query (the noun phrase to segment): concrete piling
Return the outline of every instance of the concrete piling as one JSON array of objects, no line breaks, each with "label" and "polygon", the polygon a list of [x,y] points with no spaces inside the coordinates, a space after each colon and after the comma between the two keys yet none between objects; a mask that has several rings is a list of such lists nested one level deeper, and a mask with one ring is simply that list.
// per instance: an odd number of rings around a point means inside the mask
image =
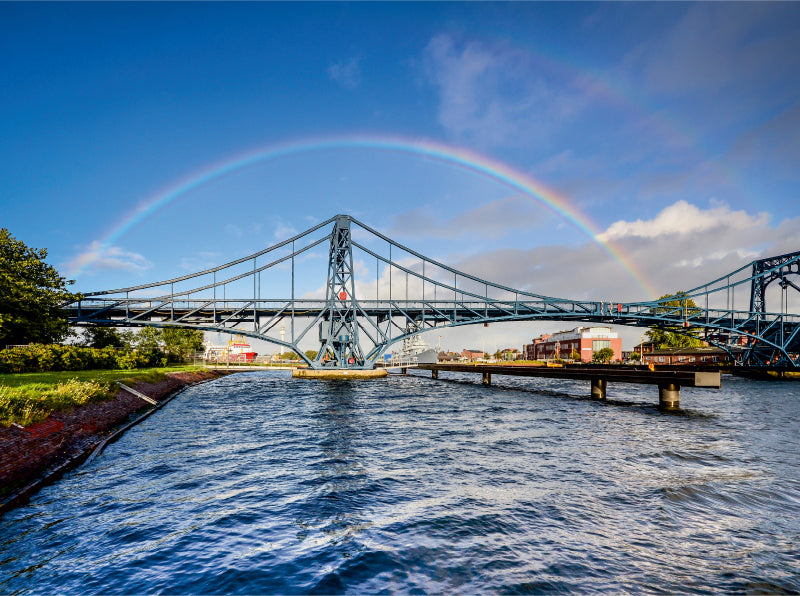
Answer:
[{"label": "concrete piling", "polygon": [[607,396],[607,383],[606,379],[599,378],[595,378],[591,380],[591,398],[599,400],[605,400]]},{"label": "concrete piling", "polygon": [[659,406],[670,409],[679,407],[680,386],[674,383],[664,383],[659,385]]}]

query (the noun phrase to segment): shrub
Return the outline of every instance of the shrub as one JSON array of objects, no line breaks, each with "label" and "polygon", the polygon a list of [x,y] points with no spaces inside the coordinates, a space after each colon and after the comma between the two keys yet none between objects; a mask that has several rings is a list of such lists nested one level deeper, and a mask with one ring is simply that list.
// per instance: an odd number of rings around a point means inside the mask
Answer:
[{"label": "shrub", "polygon": [[14,373],[87,370],[92,369],[112,369],[116,368],[129,369],[157,366],[166,360],[161,352],[141,351],[125,351],[117,348],[107,347],[100,349],[69,345],[51,345],[34,344],[26,346],[19,346],[0,351],[0,373]]}]

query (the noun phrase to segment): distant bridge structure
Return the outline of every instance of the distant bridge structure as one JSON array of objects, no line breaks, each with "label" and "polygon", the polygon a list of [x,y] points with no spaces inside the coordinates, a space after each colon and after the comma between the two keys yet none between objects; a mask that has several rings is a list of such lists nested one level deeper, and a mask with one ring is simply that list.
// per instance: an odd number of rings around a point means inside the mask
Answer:
[{"label": "distant bridge structure", "polygon": [[[256,253],[213,268],[159,282],[90,293],[66,306],[70,323],[79,326],[175,326],[259,338],[295,351],[313,369],[370,369],[392,344],[427,330],[483,323],[541,320],[661,328],[694,335],[726,350],[739,365],[800,368],[800,314],[789,312],[791,290],[793,306],[800,288],[791,278],[800,274],[800,252],[757,260],[715,280],[671,298],[638,302],[573,300],[550,297],[501,285],[457,270],[408,248],[349,216],[340,214],[295,236]],[[318,339],[320,348],[315,359],[308,358],[298,346],[312,336]],[[779,309],[767,309],[777,298],[781,303]],[[749,294],[749,307],[743,296]]]}]

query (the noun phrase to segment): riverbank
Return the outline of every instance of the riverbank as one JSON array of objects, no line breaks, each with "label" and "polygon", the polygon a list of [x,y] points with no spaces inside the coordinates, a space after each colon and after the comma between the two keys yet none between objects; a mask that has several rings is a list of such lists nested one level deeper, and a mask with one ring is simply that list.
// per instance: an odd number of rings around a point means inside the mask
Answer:
[{"label": "riverbank", "polygon": [[71,410],[53,413],[41,422],[28,426],[12,425],[0,430],[0,513],[21,503],[40,488],[81,463],[120,428],[146,415],[183,388],[224,375],[224,370],[168,372],[163,379],[153,382],[137,381],[130,387],[158,403],[152,404],[122,388],[110,399],[89,403]]}]

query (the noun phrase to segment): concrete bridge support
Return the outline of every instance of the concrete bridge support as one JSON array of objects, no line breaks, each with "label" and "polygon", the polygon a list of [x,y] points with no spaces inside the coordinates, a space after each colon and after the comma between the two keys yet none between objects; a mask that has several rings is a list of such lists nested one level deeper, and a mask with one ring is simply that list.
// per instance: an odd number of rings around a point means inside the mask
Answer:
[{"label": "concrete bridge support", "polygon": [[338,369],[334,368],[324,369],[314,369],[307,368],[303,369],[292,369],[292,378],[338,380],[371,379],[387,377],[388,373],[385,369]]},{"label": "concrete bridge support", "polygon": [[591,398],[599,400],[605,400],[607,396],[607,380],[600,378],[596,378],[591,380]]},{"label": "concrete bridge support", "polygon": [[665,383],[663,384],[659,384],[659,406],[669,409],[679,408],[680,386],[674,383]]}]

